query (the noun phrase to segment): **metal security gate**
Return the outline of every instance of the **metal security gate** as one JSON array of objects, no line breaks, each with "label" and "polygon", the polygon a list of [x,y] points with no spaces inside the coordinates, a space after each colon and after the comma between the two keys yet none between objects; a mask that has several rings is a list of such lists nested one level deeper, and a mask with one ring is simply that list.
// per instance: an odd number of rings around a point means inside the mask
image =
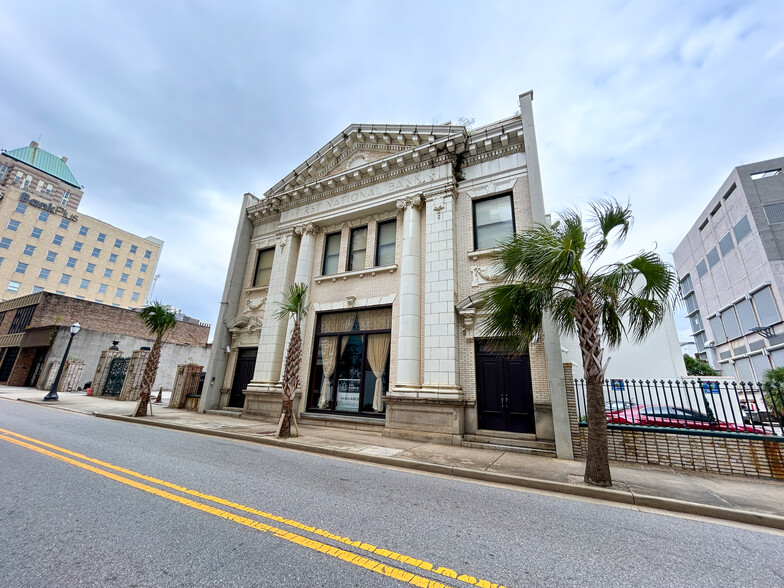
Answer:
[{"label": "metal security gate", "polygon": [[102,394],[108,396],[119,396],[122,390],[124,382],[130,361],[130,357],[117,357],[112,359]]}]

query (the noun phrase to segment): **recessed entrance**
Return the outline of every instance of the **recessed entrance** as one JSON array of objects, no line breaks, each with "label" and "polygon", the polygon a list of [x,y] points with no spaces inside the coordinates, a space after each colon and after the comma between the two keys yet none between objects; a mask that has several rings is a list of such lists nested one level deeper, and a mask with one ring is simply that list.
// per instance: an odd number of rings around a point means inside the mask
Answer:
[{"label": "recessed entrance", "polygon": [[530,365],[530,358],[528,354],[516,354],[500,351],[486,341],[476,341],[476,360],[478,425],[480,429],[496,430],[520,433],[535,433],[535,423]]},{"label": "recessed entrance", "polygon": [[257,347],[239,349],[238,355],[228,406],[236,408],[244,408],[245,396],[243,392],[252,378],[254,373],[257,353]]}]

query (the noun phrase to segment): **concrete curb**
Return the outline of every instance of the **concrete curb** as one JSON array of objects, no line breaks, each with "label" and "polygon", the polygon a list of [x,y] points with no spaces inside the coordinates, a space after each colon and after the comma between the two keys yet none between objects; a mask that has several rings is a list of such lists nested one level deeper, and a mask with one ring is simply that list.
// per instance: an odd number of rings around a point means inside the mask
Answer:
[{"label": "concrete curb", "polygon": [[292,443],[271,437],[259,436],[198,428],[166,422],[156,422],[133,417],[93,412],[92,415],[101,418],[238,440],[294,450],[411,470],[440,474],[460,478],[504,484],[640,507],[680,513],[733,522],[784,530],[784,517],[775,515],[707,505],[655,496],[635,494],[625,491],[531,478],[397,458],[360,453],[348,450],[326,448],[318,446]]}]

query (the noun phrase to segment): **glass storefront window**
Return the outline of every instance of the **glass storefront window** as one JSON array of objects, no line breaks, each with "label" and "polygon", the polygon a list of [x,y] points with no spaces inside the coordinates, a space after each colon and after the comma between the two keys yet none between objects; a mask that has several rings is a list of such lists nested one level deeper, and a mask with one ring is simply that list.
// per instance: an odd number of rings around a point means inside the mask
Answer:
[{"label": "glass storefront window", "polygon": [[391,308],[325,314],[318,317],[308,408],[347,413],[383,414],[385,409],[382,397],[388,391],[389,375]]}]

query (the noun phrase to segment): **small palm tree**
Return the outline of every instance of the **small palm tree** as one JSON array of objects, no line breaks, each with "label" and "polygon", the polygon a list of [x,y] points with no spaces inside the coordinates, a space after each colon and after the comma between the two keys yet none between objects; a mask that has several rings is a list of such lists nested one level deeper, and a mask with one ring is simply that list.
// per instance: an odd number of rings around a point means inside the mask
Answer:
[{"label": "small palm tree", "polygon": [[308,288],[305,283],[291,285],[284,294],[284,298],[275,314],[277,319],[292,318],[294,322],[292,332],[287,351],[283,379],[281,418],[277,433],[278,437],[290,437],[293,414],[293,401],[296,390],[299,385],[299,379],[302,349],[301,322],[308,310],[307,295]]},{"label": "small palm tree", "polygon": [[156,377],[159,363],[163,336],[169,331],[176,327],[177,322],[174,314],[168,310],[158,301],[154,301],[153,303],[141,309],[139,313],[139,317],[151,334],[155,336],[155,340],[144,369],[141,385],[140,395],[133,416],[138,417],[147,415],[147,406],[150,401],[151,389]]},{"label": "small palm tree", "polygon": [[540,329],[545,314],[549,314],[562,333],[577,333],[582,356],[587,389],[588,444],[584,482],[594,485],[609,487],[612,483],[609,467],[603,385],[607,363],[603,361],[604,345],[612,349],[620,343],[624,334],[640,342],[662,321],[674,297],[676,280],[673,270],[653,252],[643,252],[627,260],[601,265],[600,260],[614,236],[617,245],[624,241],[632,224],[630,206],[623,207],[614,201],[602,201],[591,205],[591,223],[586,227],[579,212],[569,211],[560,215],[560,220],[551,226],[539,224],[512,237],[502,244],[495,257],[497,276],[503,283],[485,292],[487,316],[484,325],[487,335],[501,339],[520,351],[525,351]]}]

